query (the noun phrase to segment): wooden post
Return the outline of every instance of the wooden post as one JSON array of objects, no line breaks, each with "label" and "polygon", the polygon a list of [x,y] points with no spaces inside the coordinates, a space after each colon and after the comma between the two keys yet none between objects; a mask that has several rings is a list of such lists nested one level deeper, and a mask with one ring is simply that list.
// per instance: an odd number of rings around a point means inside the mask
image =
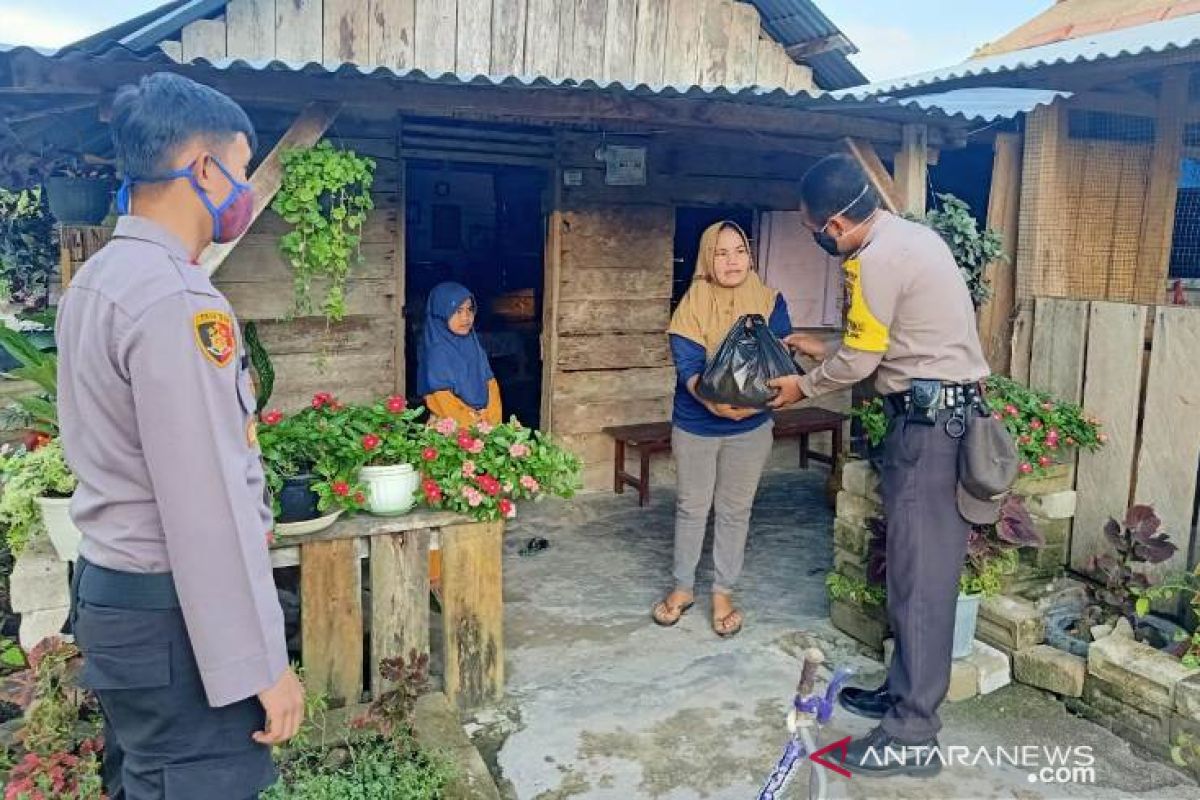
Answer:
[{"label": "wooden post", "polygon": [[440,535],[443,566],[442,586],[443,636],[445,659],[445,694],[462,709],[475,707],[502,696],[504,683],[503,604],[502,560],[503,522],[488,522],[457,525],[443,528]]},{"label": "wooden post", "polygon": [[1008,374],[1011,362],[1011,347],[1015,301],[1015,280],[1020,201],[1022,152],[1020,133],[999,133],[996,138],[992,180],[986,226],[1002,235],[1005,258],[988,265],[987,274],[992,293],[990,298],[980,310],[979,331],[984,353],[993,371],[998,374]]},{"label": "wooden post", "polygon": [[925,125],[904,125],[902,129],[903,142],[895,160],[895,184],[901,208],[906,212],[923,216],[926,211],[928,176],[927,150],[928,130]]},{"label": "wooden post", "polygon": [[[401,134],[397,132],[398,183],[397,202],[397,230],[394,263],[396,287],[395,312],[396,338],[394,355],[395,393],[403,397],[406,393],[406,306],[407,252],[407,181],[406,160],[399,156],[402,147]],[[398,122],[398,132],[402,129],[402,122]]]},{"label": "wooden post", "polygon": [[[308,104],[251,176],[249,182],[254,190],[254,206],[252,220],[256,220],[269,205],[282,184],[283,168],[281,157],[283,152],[292,148],[313,146],[323,136],[340,109],[340,105],[320,102],[314,102]],[[201,254],[200,263],[211,277],[241,240],[223,244],[212,244]]]},{"label": "wooden post", "polygon": [[547,224],[545,237],[543,303],[543,320],[540,345],[543,365],[540,411],[540,428],[545,431],[554,431],[552,414],[555,378],[558,370],[558,350],[559,346],[558,325],[562,247],[562,169],[555,169],[550,173],[554,183],[548,192]]},{"label": "wooden post", "polygon": [[1063,162],[1067,129],[1067,117],[1064,104],[1060,100],[1048,106],[1040,106],[1027,116],[1023,156],[1016,267],[1016,300],[1021,301],[1044,295],[1061,296],[1065,288],[1065,277],[1068,254],[1064,252],[1061,225],[1068,211],[1064,183],[1065,173],[1069,171]]},{"label": "wooden post", "polygon": [[1140,303],[1161,304],[1165,296],[1174,226],[1185,122],[1185,110],[1188,106],[1190,69],[1184,65],[1169,69],[1164,73],[1159,98],[1155,137],[1142,223],[1142,252],[1138,264],[1133,300]]},{"label": "wooden post", "polygon": [[355,538],[301,544],[301,622],[304,677],[309,689],[326,694],[332,706],[351,705],[360,702],[363,686],[363,612],[361,594],[361,570]]},{"label": "wooden post", "polygon": [[375,697],[389,688],[380,674],[379,666],[382,659],[403,657],[407,662],[414,650],[418,655],[429,653],[429,554],[430,534],[429,530],[414,530],[398,534],[376,536],[371,539],[370,563],[371,597],[371,694]]},{"label": "wooden post", "polygon": [[884,207],[890,212],[897,213],[901,211],[902,207],[895,184],[871,142],[863,139],[847,137],[843,139],[843,147],[859,164],[865,172],[869,181],[879,196]]}]

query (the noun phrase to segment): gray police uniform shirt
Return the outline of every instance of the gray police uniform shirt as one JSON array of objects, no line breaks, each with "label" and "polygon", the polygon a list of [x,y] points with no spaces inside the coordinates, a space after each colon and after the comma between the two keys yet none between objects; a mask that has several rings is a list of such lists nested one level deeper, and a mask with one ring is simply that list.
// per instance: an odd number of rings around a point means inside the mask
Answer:
[{"label": "gray police uniform shirt", "polygon": [[852,386],[876,371],[876,389],[883,395],[906,391],[916,378],[966,384],[984,379],[991,373],[982,352],[973,305],[968,288],[948,247],[935,230],[881,210],[858,253],[844,261],[845,289],[848,310],[842,345],[836,353],[801,379],[801,389],[809,398]]},{"label": "gray police uniform shirt", "polygon": [[128,216],[119,219],[111,242],[86,263],[63,296],[58,313],[58,405],[65,455],[78,480],[70,514],[83,534],[79,554],[95,565],[132,573],[171,572],[209,703],[219,708],[271,688],[288,667],[282,614],[274,583],[266,539],[273,526],[255,430],[255,401],[232,308],[174,235],[147,219]]}]

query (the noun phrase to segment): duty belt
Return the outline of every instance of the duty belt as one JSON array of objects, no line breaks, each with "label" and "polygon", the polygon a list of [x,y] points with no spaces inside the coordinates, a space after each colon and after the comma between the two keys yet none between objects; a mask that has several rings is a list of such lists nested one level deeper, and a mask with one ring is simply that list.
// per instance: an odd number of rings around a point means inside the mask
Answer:
[{"label": "duty belt", "polygon": [[[943,383],[938,406],[938,410],[953,410],[967,407],[983,395],[978,383],[957,384],[953,383]],[[906,413],[912,401],[911,391],[905,391],[886,395],[884,399],[894,414],[898,415]]]},{"label": "duty belt", "polygon": [[132,573],[113,570],[93,564],[80,557],[75,564],[74,589],[75,597],[90,605],[133,610],[167,610],[179,608],[180,604],[171,573]]}]

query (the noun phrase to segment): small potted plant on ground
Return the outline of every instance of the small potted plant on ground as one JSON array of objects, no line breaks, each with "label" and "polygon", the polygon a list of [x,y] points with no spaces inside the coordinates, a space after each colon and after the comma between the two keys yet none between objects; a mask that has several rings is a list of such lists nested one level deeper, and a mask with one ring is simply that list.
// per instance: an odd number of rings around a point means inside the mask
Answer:
[{"label": "small potted plant on ground", "polygon": [[[992,525],[974,526],[969,534],[965,562],[960,576],[954,635],[953,658],[963,658],[970,654],[975,634],[980,603],[984,598],[998,594],[1003,590],[1005,578],[1016,571],[1018,564],[1018,551],[1022,548],[1041,548],[1045,542],[1019,496],[1011,495],[1002,503],[999,521]],[[886,521],[881,518],[869,520],[868,526],[872,534],[869,545],[867,573],[868,586],[886,593]]]},{"label": "small potted plant on ground", "polygon": [[976,628],[979,609],[982,599],[1000,594],[1004,587],[1005,579],[1016,573],[1018,566],[1018,551],[1023,548],[1038,549],[1045,545],[1045,539],[1037,529],[1020,496],[1011,495],[1002,503],[999,521],[992,525],[974,527],[969,535],[966,561],[960,580],[960,591],[956,613],[954,658],[964,657],[970,654]]},{"label": "small potted plant on ground", "polygon": [[61,559],[73,562],[77,557],[81,534],[69,516],[69,503],[77,482],[66,463],[60,441],[41,434],[32,448],[0,451],[0,474],[3,478],[4,489],[0,496],[0,523],[6,530],[6,542],[14,556],[19,555],[32,537],[45,530]]},{"label": "small potted plant on ground", "polygon": [[116,186],[115,173],[109,165],[72,154],[65,154],[55,159],[52,163],[49,176],[43,182],[51,212],[59,223],[69,225],[95,225],[101,223],[108,214]]}]

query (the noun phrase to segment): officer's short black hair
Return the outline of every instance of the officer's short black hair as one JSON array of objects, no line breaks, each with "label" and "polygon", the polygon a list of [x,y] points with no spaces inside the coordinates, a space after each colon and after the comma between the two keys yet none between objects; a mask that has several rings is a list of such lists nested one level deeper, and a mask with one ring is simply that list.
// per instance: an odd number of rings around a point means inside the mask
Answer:
[{"label": "officer's short black hair", "polygon": [[149,178],[169,171],[172,157],[179,147],[197,136],[209,137],[213,143],[225,143],[240,132],[245,135],[253,151],[257,145],[254,128],[244,110],[225,94],[177,74],[162,72],[143,77],[138,84],[121,87],[114,99],[111,124],[117,162],[124,176],[132,178]]},{"label": "officer's short black hair", "polygon": [[841,153],[823,158],[807,171],[801,182],[801,198],[812,222],[822,224],[841,212],[850,220],[856,222],[866,219],[880,207],[879,199],[862,168],[852,157]]}]

